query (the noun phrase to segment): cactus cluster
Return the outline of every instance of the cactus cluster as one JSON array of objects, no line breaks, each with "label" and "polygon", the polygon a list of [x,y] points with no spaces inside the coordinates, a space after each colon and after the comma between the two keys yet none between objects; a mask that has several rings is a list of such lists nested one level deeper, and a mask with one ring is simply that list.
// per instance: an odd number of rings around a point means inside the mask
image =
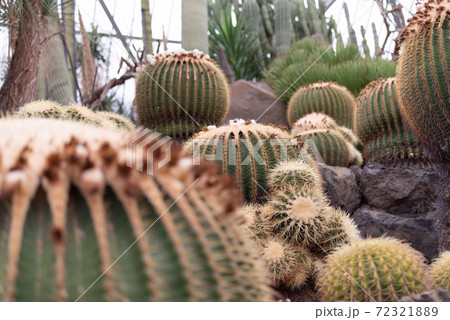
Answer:
[{"label": "cactus cluster", "polygon": [[320,156],[327,165],[348,167],[352,165],[360,166],[363,162],[362,155],[357,149],[359,145],[359,141],[351,129],[342,126],[338,126],[334,119],[322,113],[318,113],[314,112],[299,119],[292,128],[291,132],[293,136],[301,139],[312,149],[313,153],[317,152],[316,156]]},{"label": "cactus cluster", "polygon": [[299,287],[304,284],[308,277],[313,276],[314,269],[310,261],[316,261],[337,248],[358,239],[359,235],[355,225],[345,212],[330,207],[323,194],[320,173],[317,166],[302,160],[281,163],[273,169],[269,177],[269,182],[271,197],[265,204],[242,207],[239,211],[241,216],[245,216],[244,223],[248,232],[256,243],[256,249],[259,253],[262,261],[266,267],[266,275],[273,285],[284,287],[291,290]]},{"label": "cactus cluster", "polygon": [[[13,301],[126,301],[263,301],[269,299],[269,292],[264,279],[264,274],[234,213],[237,196],[233,181],[222,174],[213,163],[194,166],[175,144],[158,147],[150,159],[143,155],[142,162],[155,168],[153,177],[126,166],[128,133],[74,122],[65,122],[52,119],[0,119],[0,196],[0,300]],[[156,164],[169,153],[171,159],[166,166],[158,169]],[[157,142],[151,141],[146,148]]]},{"label": "cactus cluster", "polygon": [[268,177],[271,169],[280,162],[297,159],[300,155],[299,142],[291,137],[289,133],[279,128],[267,125],[258,124],[252,120],[247,121],[239,120],[232,120],[229,125],[217,128],[213,126],[208,127],[188,141],[185,146],[186,151],[196,159],[205,158],[217,162],[222,168],[224,173],[236,176],[237,183],[246,201],[251,202],[260,201],[267,196]]},{"label": "cactus cluster", "polygon": [[313,112],[321,112],[333,118],[338,125],[353,128],[353,115],[356,105],[356,100],[352,93],[350,92],[344,87],[332,82],[325,82],[319,81],[318,83],[310,84],[300,87],[293,95],[289,101],[287,112],[288,121],[291,126],[299,119]]},{"label": "cactus cluster", "polygon": [[449,89],[450,77],[450,0],[430,0],[425,3],[419,5],[416,14],[409,20],[409,24],[400,34],[401,52],[397,69],[396,91],[399,104],[400,112],[413,132],[434,156],[438,160],[450,160],[450,93]]},{"label": "cactus cluster", "polygon": [[363,153],[366,161],[378,162],[391,165],[417,164],[418,163],[425,164],[430,160],[421,142],[419,142],[402,118],[400,112],[395,90],[397,80],[393,78],[387,79],[380,79],[369,84],[361,93],[357,99],[357,105],[355,115],[354,127],[356,133],[364,145]]},{"label": "cactus cluster", "polygon": [[450,251],[444,251],[439,257],[439,258],[432,262],[429,273],[432,286],[437,289],[441,288],[447,291],[450,291]]},{"label": "cactus cluster", "polygon": [[424,257],[420,253],[401,241],[393,238],[374,238],[354,242],[338,249],[325,259],[317,275],[319,293],[324,301],[330,302],[343,301],[379,302],[398,301],[404,296],[423,292],[429,287],[426,278],[426,266]]},{"label": "cactus cluster", "polygon": [[96,112],[86,107],[79,105],[62,106],[55,102],[46,100],[41,100],[28,103],[19,109],[12,117],[17,118],[51,118],[63,120],[67,120],[81,122],[95,126],[114,128],[122,129],[130,131],[134,130],[135,126],[132,121],[122,115],[110,112]]},{"label": "cactus cluster", "polygon": [[174,137],[186,138],[205,127],[209,125],[219,125],[227,114],[230,102],[228,86],[225,76],[213,59],[197,50],[187,52],[182,50],[164,53],[149,57],[147,62],[138,73],[136,81],[136,93],[135,102],[137,115],[140,124],[162,134]]}]

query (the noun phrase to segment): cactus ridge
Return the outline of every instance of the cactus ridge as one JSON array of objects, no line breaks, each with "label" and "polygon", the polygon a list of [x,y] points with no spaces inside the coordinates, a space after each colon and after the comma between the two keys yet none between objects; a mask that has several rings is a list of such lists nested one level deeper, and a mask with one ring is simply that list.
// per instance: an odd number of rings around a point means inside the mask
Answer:
[{"label": "cactus ridge", "polygon": [[309,156],[300,154],[299,142],[283,130],[267,125],[257,124],[252,121],[248,121],[244,123],[235,122],[227,126],[216,128],[206,128],[185,144],[186,151],[195,157],[210,157],[221,166],[224,173],[236,176],[238,186],[244,197],[248,202],[260,201],[267,196],[269,171],[280,162],[297,159],[302,156],[308,162]]},{"label": "cactus ridge", "polygon": [[287,113],[289,123],[292,127],[297,120],[313,112],[322,112],[335,120],[337,124],[345,127],[352,128],[353,124],[353,114],[356,104],[356,100],[352,93],[344,87],[332,82],[317,82],[319,83],[310,84],[302,86],[294,93],[289,101]]},{"label": "cactus ridge", "polygon": [[135,100],[136,110],[140,124],[166,135],[177,137],[188,137],[201,130],[204,125],[219,125],[227,114],[230,102],[228,86],[225,76],[213,60],[203,53],[194,50],[189,52],[182,51],[160,54],[150,58],[148,62],[137,75],[136,84],[136,96]]},{"label": "cactus ridge", "polygon": [[395,91],[396,83],[399,81],[393,77],[388,79],[380,79],[369,84],[361,93],[357,100],[357,106],[355,114],[355,122],[354,126],[357,134],[364,145],[364,156],[367,161],[374,161],[392,165],[401,164],[426,164],[430,162],[423,145],[413,134],[406,124],[401,115]]},{"label": "cactus ridge", "polygon": [[413,249],[408,245],[396,239],[386,237],[361,240],[339,248],[326,258],[317,275],[318,282],[317,286],[323,301],[362,301],[370,302],[374,300],[379,302],[398,301],[404,296],[423,292],[429,287],[426,278],[426,267],[425,260],[421,253]]},{"label": "cactus ridge", "polygon": [[298,189],[307,190],[312,189],[320,191],[323,183],[321,174],[318,167],[315,163],[299,160],[297,161],[291,161],[279,164],[271,170],[269,177],[269,188],[270,192],[274,192],[278,190],[285,190],[293,187]]},{"label": "cactus ridge", "polygon": [[450,93],[448,89],[450,80],[450,0],[430,0],[418,6],[416,14],[408,20],[409,24],[402,32],[399,38],[402,48],[397,69],[396,91],[400,110],[405,120],[414,133],[433,155],[436,160],[450,160]]},{"label": "cactus ridge", "polygon": [[431,281],[433,288],[441,288],[447,291],[450,291],[450,251],[446,251],[441,254],[438,259],[432,262],[429,273]]},{"label": "cactus ridge", "polygon": [[[175,144],[158,147],[151,158],[143,155],[144,171],[150,166],[154,167],[154,176],[132,169],[126,165],[126,152],[129,133],[72,122],[66,122],[50,119],[0,119],[0,128],[3,133],[0,139],[0,208],[0,300],[39,301],[76,300],[81,294],[81,301],[259,301],[268,299],[268,290],[264,282],[264,275],[251,251],[249,241],[234,218],[234,208],[237,196],[232,179],[222,175],[213,163],[195,167]],[[170,162],[159,170],[156,164],[170,154]],[[103,276],[83,295],[85,291],[104,272]],[[126,249],[125,255],[109,268]],[[150,233],[144,231],[154,223]]]}]

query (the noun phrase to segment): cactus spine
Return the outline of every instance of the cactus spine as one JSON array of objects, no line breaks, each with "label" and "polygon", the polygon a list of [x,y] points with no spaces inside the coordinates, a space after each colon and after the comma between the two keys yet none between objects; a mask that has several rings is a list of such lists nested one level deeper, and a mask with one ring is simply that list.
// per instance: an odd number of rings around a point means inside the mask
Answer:
[{"label": "cactus spine", "polygon": [[157,55],[150,60],[137,75],[136,84],[136,95],[135,102],[138,119],[141,124],[160,133],[175,137],[187,137],[209,125],[219,125],[228,111],[230,101],[228,87],[225,76],[212,59],[198,51],[187,52],[183,51],[176,51]]},{"label": "cactus spine", "polygon": [[415,15],[409,20],[409,24],[403,31],[400,37],[400,41],[402,49],[397,69],[396,91],[400,110],[407,123],[415,134],[434,155],[436,159],[450,160],[450,93],[448,89],[450,81],[450,1],[430,0],[424,4],[419,6]]},{"label": "cactus spine", "polygon": [[349,245],[340,248],[326,258],[322,267],[317,276],[319,293],[324,301],[361,301],[370,302],[375,300],[379,302],[398,301],[404,296],[424,292],[428,286],[426,282],[426,267],[423,256],[408,245],[394,238],[373,238],[354,242]]},{"label": "cactus spine", "polygon": [[275,5],[275,51],[277,56],[282,56],[288,53],[292,41],[293,29],[291,20],[291,16],[290,5],[289,0],[276,0]]},{"label": "cactus spine", "polygon": [[[243,301],[259,301],[269,299],[263,280],[263,274],[233,213],[236,197],[234,186],[230,179],[222,175],[214,165],[193,166],[175,145],[166,145],[157,149],[152,160],[143,155],[142,162],[155,168],[153,176],[130,168],[125,164],[128,134],[78,123],[44,119],[0,119],[0,157],[1,204],[0,223],[0,300],[35,301],[79,300],[86,301]],[[159,170],[155,164],[170,153],[170,162]],[[116,258],[125,251],[127,255],[112,265]],[[153,223],[152,232],[144,232]],[[104,271],[103,276],[95,282]]]},{"label": "cactus spine", "polygon": [[337,124],[350,128],[353,126],[353,114],[356,103],[355,97],[344,87],[332,82],[318,82],[318,83],[302,86],[295,92],[289,101],[287,113],[289,124],[292,126],[300,118],[313,112],[322,112],[331,117],[335,120]]},{"label": "cactus spine", "polygon": [[430,274],[431,281],[433,288],[441,288],[447,291],[450,291],[450,251],[444,251],[439,257],[439,258],[434,261],[431,265],[429,274]]},{"label": "cactus spine", "polygon": [[300,154],[299,147],[296,140],[292,139],[288,133],[278,128],[259,124],[249,121],[245,122],[237,120],[230,125],[217,128],[204,129],[204,131],[196,135],[186,144],[185,148],[194,158],[203,157],[211,158],[221,166],[224,173],[237,176],[238,187],[241,189],[244,199],[250,202],[258,201],[267,196],[267,188],[269,172],[275,165],[282,161],[294,160],[298,158]]},{"label": "cactus spine", "polygon": [[358,136],[364,145],[364,156],[367,161],[372,161],[395,165],[395,164],[426,163],[429,161],[424,148],[407,126],[401,116],[396,94],[395,90],[398,80],[394,78],[380,79],[369,84],[361,93],[357,100],[354,128]]}]

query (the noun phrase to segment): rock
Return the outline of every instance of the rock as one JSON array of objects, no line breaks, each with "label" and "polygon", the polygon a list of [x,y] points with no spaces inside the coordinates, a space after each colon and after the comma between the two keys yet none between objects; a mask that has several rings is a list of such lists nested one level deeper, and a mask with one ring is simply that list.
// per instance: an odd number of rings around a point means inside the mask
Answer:
[{"label": "rock", "polygon": [[353,170],[347,168],[321,165],[320,168],[324,181],[324,191],[328,196],[332,206],[341,208],[351,214],[359,207],[361,200],[361,193]]},{"label": "rock", "polygon": [[226,117],[225,121],[228,125],[228,121],[237,118],[241,118],[245,120],[257,120],[258,123],[267,124],[271,123],[275,125],[284,125],[288,126],[286,111],[287,107],[283,101],[276,95],[268,84],[264,82],[252,82],[244,80],[239,80],[230,84],[231,94],[231,104],[230,109]]},{"label": "rock", "polygon": [[438,290],[429,291],[424,293],[411,295],[412,296],[406,296],[401,298],[400,302],[450,302],[450,294],[444,290],[440,289],[436,289]]},{"label": "rock", "polygon": [[385,210],[392,214],[411,217],[421,215],[423,216],[433,209],[432,205],[436,199],[436,189],[439,179],[439,175],[437,171],[430,169],[408,168],[400,168],[386,167],[380,164],[374,163],[368,163],[361,172],[360,185],[363,196],[363,201],[373,207]]},{"label": "rock", "polygon": [[406,217],[396,216],[379,209],[370,208],[369,206],[365,205],[356,210],[352,217],[357,225],[362,237],[379,237],[383,235],[391,236],[406,241],[415,249],[423,253],[426,258],[430,261],[438,256],[438,251],[439,237],[436,232],[434,226],[434,220],[430,214],[428,217]]}]

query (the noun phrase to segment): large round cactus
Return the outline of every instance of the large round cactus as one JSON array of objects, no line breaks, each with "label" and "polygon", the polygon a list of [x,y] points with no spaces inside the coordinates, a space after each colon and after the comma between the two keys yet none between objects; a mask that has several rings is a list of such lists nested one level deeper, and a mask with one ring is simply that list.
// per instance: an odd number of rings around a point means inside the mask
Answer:
[{"label": "large round cactus", "polygon": [[166,135],[185,138],[209,125],[219,125],[227,114],[230,102],[228,86],[225,76],[213,60],[206,55],[196,50],[188,52],[182,50],[174,52],[164,53],[151,58],[138,74],[136,81],[136,95],[135,102],[138,119],[141,124],[151,129]]},{"label": "large round cactus", "polygon": [[356,103],[355,96],[344,87],[332,82],[318,82],[318,83],[302,86],[295,92],[289,101],[287,113],[288,121],[291,126],[299,119],[313,112],[322,112],[331,117],[335,120],[337,124],[345,127],[352,128],[353,124],[353,115]]},{"label": "large round cactus", "polygon": [[[268,178],[271,169],[280,162],[297,159],[300,155],[300,149],[297,140],[292,138],[286,131],[270,126],[257,124],[253,121],[241,121],[235,120],[230,125],[217,128],[213,127],[206,128],[186,143],[186,150],[197,159],[203,157],[216,162],[220,164],[225,174],[236,175],[238,185],[245,199],[250,202],[257,201],[268,195]],[[303,159],[313,161],[306,154]]]},{"label": "large round cactus", "polygon": [[[130,135],[113,130],[98,128],[79,123],[45,119],[0,119],[0,191],[0,300],[35,301],[75,300],[86,301],[137,301],[219,301],[264,300],[268,298],[263,275],[233,212],[237,197],[232,180],[223,176],[215,165],[192,166],[191,160],[183,155],[176,146],[166,145],[156,148],[152,158],[143,157],[134,160],[143,162],[145,169],[154,168],[153,176],[128,167],[127,141]],[[168,155],[169,162],[159,170],[157,164]],[[147,143],[146,148],[156,146],[154,141]]]},{"label": "large round cactus", "polygon": [[361,93],[357,99],[357,103],[354,127],[357,134],[364,146],[364,156],[367,161],[373,161],[388,164],[398,164],[421,163],[428,162],[425,149],[407,126],[401,116],[395,92],[395,78],[389,78],[387,79],[380,79],[369,84]]},{"label": "large round cactus", "polygon": [[416,14],[409,20],[409,24],[403,31],[400,37],[401,50],[397,72],[396,90],[399,102],[399,108],[404,118],[415,134],[435,156],[439,160],[450,160],[450,93],[449,89],[450,77],[450,0],[430,0],[418,6]]},{"label": "large round cactus", "polygon": [[447,291],[450,291],[450,251],[444,251],[431,265],[430,272],[430,276],[432,284],[434,288],[441,288]]},{"label": "large round cactus", "polygon": [[427,289],[426,276],[426,266],[423,256],[408,245],[394,238],[374,238],[354,242],[338,249],[327,258],[317,276],[319,292],[322,297],[323,301],[364,301],[368,302],[375,301],[381,302],[392,301],[398,301],[404,296],[423,292]]}]

